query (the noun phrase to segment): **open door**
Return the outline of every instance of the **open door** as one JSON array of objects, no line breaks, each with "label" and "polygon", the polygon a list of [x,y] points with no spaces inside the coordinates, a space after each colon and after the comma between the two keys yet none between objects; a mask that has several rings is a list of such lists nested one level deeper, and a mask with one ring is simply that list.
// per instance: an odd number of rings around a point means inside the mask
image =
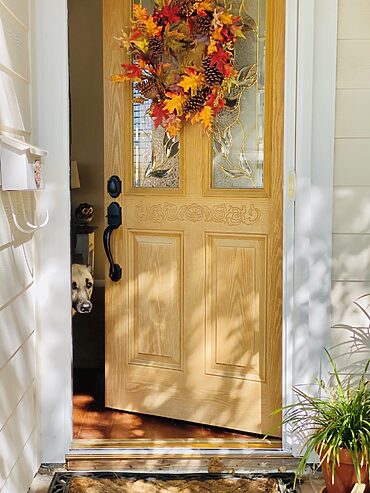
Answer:
[{"label": "open door", "polygon": [[255,65],[236,92],[230,96],[230,107],[217,121],[214,135],[207,136],[199,125],[186,125],[178,141],[167,136],[163,129],[153,130],[144,104],[133,103],[130,85],[114,85],[109,78],[126,59],[114,37],[119,36],[121,28],[129,26],[131,4],[120,0],[104,0],[105,158],[105,178],[118,175],[123,181],[123,192],[116,198],[106,197],[106,206],[115,201],[122,209],[122,225],[113,231],[111,241],[113,260],[122,267],[122,278],[116,283],[106,278],[106,406],[119,409],[191,421],[262,434],[279,435],[279,416],[271,417],[271,412],[281,405],[282,245],[282,210],[284,51],[284,0],[232,0],[244,20],[253,19],[255,27],[247,32],[249,50],[242,42],[236,54],[238,68]]}]

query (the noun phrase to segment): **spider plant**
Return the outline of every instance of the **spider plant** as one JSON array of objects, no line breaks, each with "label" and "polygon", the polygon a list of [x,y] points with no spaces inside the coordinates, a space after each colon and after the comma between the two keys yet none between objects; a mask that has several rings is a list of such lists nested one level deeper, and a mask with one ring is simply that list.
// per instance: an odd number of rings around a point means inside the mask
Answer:
[{"label": "spider plant", "polygon": [[331,478],[333,484],[336,466],[339,465],[339,454],[341,449],[347,449],[351,455],[358,482],[361,482],[360,473],[360,468],[364,466],[369,468],[370,456],[370,388],[367,374],[370,363],[369,358],[361,376],[357,379],[357,383],[353,384],[351,376],[341,378],[336,365],[330,353],[325,349],[333,371],[334,385],[327,385],[321,381],[317,382],[321,391],[319,397],[308,394],[298,387],[292,387],[298,398],[298,402],[284,407],[285,413],[283,424],[289,424],[293,432],[305,431],[309,434],[305,441],[305,450],[296,472],[296,479],[302,476],[312,453],[316,451],[320,457],[320,466],[326,461],[331,466]]}]

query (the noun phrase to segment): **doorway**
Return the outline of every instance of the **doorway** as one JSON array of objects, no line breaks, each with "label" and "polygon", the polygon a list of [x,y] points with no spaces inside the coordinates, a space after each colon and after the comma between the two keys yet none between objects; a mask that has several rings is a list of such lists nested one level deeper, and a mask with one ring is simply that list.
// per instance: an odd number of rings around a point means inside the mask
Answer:
[{"label": "doorway", "polygon": [[[98,310],[92,312],[99,334],[94,336],[92,331],[93,323],[86,324],[87,318],[85,317],[82,322],[82,318],[84,316],[78,317],[80,321],[73,321],[74,329],[74,338],[76,342],[74,345],[76,350],[79,345],[85,349],[94,347],[96,351],[95,357],[93,357],[94,363],[98,366],[94,368],[86,368],[82,367],[78,368],[78,364],[79,365],[88,363],[81,363],[82,356],[75,352],[75,389],[79,392],[83,392],[82,388],[88,388],[83,386],[84,377],[86,385],[91,385],[91,379],[95,382],[101,382],[90,393],[96,393],[101,396],[105,385],[102,382],[102,374],[103,374],[101,366],[102,358],[102,350],[104,350],[104,345],[102,335],[105,332],[101,330],[102,326],[102,312],[104,315],[104,308],[103,297],[105,290],[106,286],[104,281],[96,283],[93,296],[97,297],[94,301],[94,297],[93,299],[95,306],[101,306],[100,314],[98,317]],[[260,269],[264,272],[263,276],[267,277],[266,267],[263,266],[264,261],[263,258],[263,254],[266,254],[267,243],[269,243],[268,237],[268,233],[253,232],[253,238],[248,238],[247,244],[245,243],[246,239],[245,236],[247,232],[239,231],[235,235],[235,229],[228,231],[216,231],[214,227],[213,229],[211,237],[209,235],[209,247],[215,249],[215,251],[220,247],[230,248],[230,244],[225,244],[229,241],[236,242],[236,247],[239,251],[240,249],[245,251],[249,249],[256,251],[258,267]],[[210,425],[206,423],[203,425],[199,425],[199,428],[198,428],[192,424],[187,425],[186,422],[181,426],[182,420],[173,420],[173,418],[168,418],[171,422],[175,423],[174,428],[176,437],[178,437],[178,433],[179,427],[183,426],[184,431],[180,433],[185,434],[184,438],[189,436],[188,432],[196,435],[197,436],[188,438],[198,438],[200,433],[205,439],[207,436],[211,436],[217,437],[217,435],[221,435],[225,438],[226,435],[229,438],[233,437],[238,436],[238,438],[249,438],[251,437],[250,433],[245,432],[244,434],[239,430],[237,430],[231,426],[230,432],[225,429],[222,430],[218,427],[214,428],[213,431]],[[72,158],[77,161],[79,169],[84,166],[82,157],[75,155],[73,151],[76,146],[78,141],[81,137],[81,132],[74,133],[76,129],[76,125],[74,122],[74,106],[73,108],[75,98],[74,95],[77,96],[78,92],[74,92],[74,90],[71,83],[72,103]],[[101,237],[103,231],[105,226],[104,221],[104,207],[98,205],[94,211],[94,215],[97,221],[101,221],[98,227],[98,234],[95,233],[95,236]],[[113,315],[116,320],[117,313],[113,314],[113,304],[114,306],[113,298],[115,298],[115,293],[117,292],[117,288],[108,281],[111,291],[107,294],[111,301],[108,304],[108,312],[107,317],[111,322]],[[188,130],[188,138],[192,131],[193,135],[190,137],[193,143],[203,142],[204,155],[208,153],[207,146],[204,139],[204,136],[195,129],[191,129],[193,130]],[[94,269],[97,273],[97,258],[103,254],[103,250],[100,245],[100,240],[99,243],[95,242],[94,252],[95,254],[95,264]],[[273,398],[274,404],[270,405],[270,407],[277,407],[281,399],[280,383],[275,386],[277,391]],[[275,376],[275,382],[280,381],[281,379],[281,367],[280,363],[276,359],[274,372]],[[72,196],[73,208],[79,206],[76,202],[81,195],[82,190],[80,189],[77,191],[72,191]],[[224,196],[221,194],[213,193],[212,190],[208,190],[210,196],[214,196],[214,201],[211,206],[211,207],[218,206],[218,201]],[[117,170],[120,175],[122,172],[125,177],[125,184],[130,183],[130,177],[131,169],[127,168],[126,171],[121,169]],[[140,207],[139,198],[141,196],[140,191],[135,196],[135,190],[132,190],[132,196],[134,196],[132,203],[135,203],[135,207]],[[138,434],[143,433],[149,433],[146,431],[147,427],[147,423],[144,417],[142,423],[142,428],[138,427],[134,428],[138,430]],[[105,179],[101,179],[99,183],[99,190],[98,194],[102,197],[105,191],[104,188]],[[124,407],[128,408],[128,412],[134,412],[135,410],[129,408],[129,406],[116,405],[112,400],[108,407],[116,408],[120,408]],[[270,195],[271,189],[269,190],[267,185],[266,187],[262,187],[262,192],[260,195],[265,198]],[[96,135],[96,130],[99,125],[96,121],[95,130],[88,138],[88,142],[92,144]],[[115,389],[111,386],[110,396],[114,395],[114,399],[120,394],[120,390],[116,387]],[[266,297],[266,287],[258,287],[258,295],[262,297]],[[91,202],[96,201],[96,192],[93,192],[93,187],[87,184],[90,183],[86,181],[89,191],[89,193],[93,193],[93,198],[92,196]],[[279,336],[279,332],[276,332],[275,342],[277,347],[281,347],[281,333]],[[81,37],[80,40],[82,39],[83,35],[83,31],[82,26],[80,20],[76,26],[76,30],[78,30]],[[83,342],[83,329],[79,330],[79,323],[85,326],[85,330],[87,331],[85,342]],[[254,201],[258,200],[258,194],[259,190],[257,190],[257,194],[250,190],[247,192],[252,196]],[[157,240],[160,235],[162,234],[158,233],[158,228],[156,233],[151,232],[149,236],[152,240],[153,237]],[[163,423],[166,418],[164,417],[158,417],[156,423],[163,425]],[[261,311],[257,310],[258,316],[263,318],[265,315],[263,314],[265,309],[262,306]],[[97,47],[96,49],[90,49],[90,57],[93,52],[96,57],[99,50]],[[107,170],[109,175],[104,178],[107,178],[115,171],[113,166]],[[97,2],[97,12],[100,11],[101,13],[102,4],[101,2]],[[88,369],[95,372],[95,376],[89,376],[89,372],[86,371],[84,376],[84,371]],[[95,9],[91,7],[91,2],[88,2],[89,15]],[[144,237],[148,229],[146,224],[143,232],[143,228],[141,228],[141,233],[144,233]],[[178,247],[179,241],[175,237],[174,245],[175,249]],[[126,188],[125,192],[125,197],[129,199],[130,192]],[[243,193],[237,198],[242,202],[247,196],[243,197]],[[268,177],[268,171],[266,177],[266,183],[273,183],[269,181],[272,176]],[[89,144],[86,141],[83,146],[84,148],[84,154]],[[101,164],[98,173],[100,177],[103,170],[102,164]],[[86,118],[86,105],[81,114]],[[73,10],[70,5],[70,20],[72,15],[74,15]],[[80,79],[77,85],[80,86],[80,91],[83,86]],[[243,264],[245,260],[242,253],[242,259],[239,263]],[[103,77],[100,73],[100,80],[103,85]],[[200,235],[208,234],[210,232],[203,231]],[[91,402],[91,401],[86,400],[87,408]],[[86,26],[91,28],[91,23],[87,22]],[[139,247],[140,245],[140,238],[136,237],[134,241],[139,240]],[[154,195],[159,198],[159,193],[154,192]],[[166,430],[167,430],[164,434],[168,433],[167,427],[168,423],[166,421]],[[82,4],[85,2],[77,2],[82,9],[81,3]],[[88,172],[91,179],[91,167]],[[155,430],[155,426],[153,424],[150,429]],[[249,209],[252,215],[254,214],[253,209]],[[93,412],[97,412],[97,409],[93,407]],[[138,231],[139,229],[136,225],[134,229]],[[269,283],[270,285],[274,282],[270,279]],[[241,374],[237,377],[241,380],[245,377],[240,378]],[[104,82],[107,83],[106,78],[104,75]],[[206,204],[203,206],[206,208],[210,206]],[[113,247],[117,252],[117,245]],[[71,54],[71,63],[74,55]],[[71,32],[71,19],[70,21],[70,34]],[[89,16],[85,16],[86,22]],[[280,135],[278,139],[282,139],[282,135]],[[71,42],[71,53],[73,49]],[[90,59],[92,65],[94,60]],[[96,157],[97,152],[93,152]],[[144,239],[144,244],[148,236]],[[157,245],[162,243],[157,241],[157,242]],[[191,427],[193,431],[188,431]],[[104,279],[104,273],[101,278]],[[147,409],[142,412],[148,412]],[[279,184],[275,183],[278,188]],[[112,365],[108,364],[111,369]],[[124,438],[124,436],[120,437],[115,438]],[[84,173],[80,173],[80,175],[84,175]],[[79,338],[80,338],[80,342],[77,342]],[[111,378],[108,382],[112,382]],[[88,395],[85,399],[89,399]],[[147,437],[152,438],[148,434]],[[101,98],[103,93],[100,93]],[[204,190],[203,188],[202,193],[203,195]],[[204,196],[208,195],[206,192]],[[263,363],[260,367],[261,367],[265,364]],[[71,5],[73,2],[70,0]],[[151,417],[147,420],[150,421]],[[105,157],[105,163],[107,160]],[[194,178],[194,182],[197,180]],[[255,204],[249,204],[251,206]],[[129,416],[133,416],[130,413]],[[185,419],[189,419],[186,416]],[[134,438],[131,435],[130,438]],[[101,131],[101,126],[99,131]],[[134,244],[131,242],[132,246]],[[113,413],[117,411],[112,411]],[[142,418],[139,416],[140,420]],[[201,419],[197,421],[202,421]],[[203,423],[205,421],[203,418]],[[264,429],[263,433],[266,431]],[[116,311],[116,307],[114,310]],[[210,432],[207,430],[211,430]],[[105,8],[109,9],[108,7]],[[118,22],[117,27],[118,29]],[[86,64],[86,58],[85,61]],[[101,147],[100,150],[101,153]],[[181,238],[180,241],[181,244]],[[168,247],[168,241],[167,244]],[[104,356],[103,359],[104,362]]]},{"label": "doorway", "polygon": [[[66,143],[68,139],[68,88],[66,83],[67,51],[66,25],[67,15],[67,2],[55,3],[45,2],[38,10],[40,25],[36,38],[38,52],[43,63],[56,69],[46,75],[43,67],[35,66],[40,77],[35,91],[43,103],[41,107],[40,136],[54,157],[48,176],[58,186],[47,188],[43,195],[54,207],[53,213],[57,221],[51,221],[48,228],[39,232],[43,258],[48,258],[50,262],[41,262],[39,268],[39,289],[55,290],[55,270],[50,268],[50,264],[63,267],[59,272],[65,281],[59,293],[53,310],[47,310],[38,302],[39,331],[43,338],[38,342],[40,367],[43,368],[40,389],[43,413],[40,423],[43,438],[42,447],[43,457],[46,462],[62,462],[69,447],[72,434],[70,371],[71,367],[69,255],[60,236],[67,238],[69,233],[65,210],[69,209],[67,194],[68,183],[66,169],[69,157]],[[335,66],[337,14],[335,1],[317,5],[307,4],[297,12],[296,2],[287,2],[287,45],[286,152],[286,177],[297,164],[297,182],[313,176],[319,181],[320,190],[325,190],[325,200],[317,205],[315,217],[330,217],[332,179],[330,173],[333,160],[332,138],[335,110]],[[314,256],[312,246],[306,247],[304,256],[296,258],[293,245],[310,245],[310,238],[321,238],[326,252],[320,251],[320,258],[325,261],[326,271],[330,272],[331,230],[318,221],[313,224],[313,232],[304,227],[312,188],[309,181],[303,191],[297,192],[298,216],[297,223],[303,226],[294,230],[294,202],[285,201],[284,226],[287,236],[284,248],[285,275],[284,280],[284,362],[283,383],[284,405],[291,402],[290,388],[292,383],[311,383],[311,377],[319,373],[323,340],[328,334],[330,310],[320,313],[320,323],[293,294],[304,289],[311,272],[318,276],[317,265],[312,260]],[[321,300],[325,300],[325,306],[330,306],[330,283],[318,285]],[[316,121],[329,123],[320,127],[320,134],[311,135],[313,114]],[[290,433],[284,433],[284,450],[292,450]],[[54,43],[44,43],[44,35],[54,38]],[[311,65],[312,53],[315,61],[315,75]],[[312,160],[311,144],[318,159]],[[313,25],[319,40],[312,36]],[[315,80],[314,88],[305,82]],[[293,316],[293,311],[299,315],[298,323]],[[60,409],[59,413],[50,416],[54,409]],[[323,80],[329,81],[325,87],[319,82]],[[307,293],[307,304],[313,297]],[[50,327],[55,327],[51,338]],[[298,25],[300,34],[298,43],[297,33]],[[58,111],[50,113],[51,106]],[[54,127],[59,129],[58,133],[53,132]],[[288,182],[285,188],[288,198]]]}]

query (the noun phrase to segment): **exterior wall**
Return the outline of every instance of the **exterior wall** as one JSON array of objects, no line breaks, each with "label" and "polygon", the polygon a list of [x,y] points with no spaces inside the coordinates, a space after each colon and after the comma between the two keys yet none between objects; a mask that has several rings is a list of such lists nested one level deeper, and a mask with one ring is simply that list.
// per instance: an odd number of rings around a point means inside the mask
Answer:
[{"label": "exterior wall", "polygon": [[[37,435],[38,437],[35,394],[35,334],[33,237],[17,231],[12,218],[11,200],[19,222],[23,221],[22,208],[20,204],[21,192],[0,192],[0,393],[0,491],[10,493],[27,491],[39,464]],[[0,130],[12,136],[33,140],[31,120],[30,90],[29,35],[30,28],[28,6],[28,2],[23,0],[1,0],[0,5]],[[32,193],[23,193],[25,209],[31,222],[34,209]]]},{"label": "exterior wall", "polygon": [[[370,108],[370,4],[368,0],[339,0],[336,122],[334,188],[333,245],[332,293],[333,309],[332,315],[334,327],[332,333],[335,352],[344,367],[357,361],[370,357],[370,344],[368,336],[364,330],[356,331],[353,327],[367,327],[369,323],[366,317],[353,303],[355,299],[370,292]],[[347,356],[355,341],[357,340],[356,355]],[[362,306],[367,306],[370,301],[368,297],[361,300]]]}]

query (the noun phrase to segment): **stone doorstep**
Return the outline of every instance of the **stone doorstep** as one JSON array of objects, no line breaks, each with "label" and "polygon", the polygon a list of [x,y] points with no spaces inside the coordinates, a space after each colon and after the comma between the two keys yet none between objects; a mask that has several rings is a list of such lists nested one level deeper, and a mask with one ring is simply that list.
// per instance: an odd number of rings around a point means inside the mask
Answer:
[{"label": "stone doorstep", "polygon": [[303,483],[299,486],[300,490],[300,493],[320,493],[325,485],[322,477],[320,473],[314,473],[304,479]]},{"label": "stone doorstep", "polygon": [[63,464],[42,464],[39,469],[39,470],[34,479],[31,486],[28,491],[28,493],[47,493],[49,487],[55,472],[65,472],[66,470]]}]

